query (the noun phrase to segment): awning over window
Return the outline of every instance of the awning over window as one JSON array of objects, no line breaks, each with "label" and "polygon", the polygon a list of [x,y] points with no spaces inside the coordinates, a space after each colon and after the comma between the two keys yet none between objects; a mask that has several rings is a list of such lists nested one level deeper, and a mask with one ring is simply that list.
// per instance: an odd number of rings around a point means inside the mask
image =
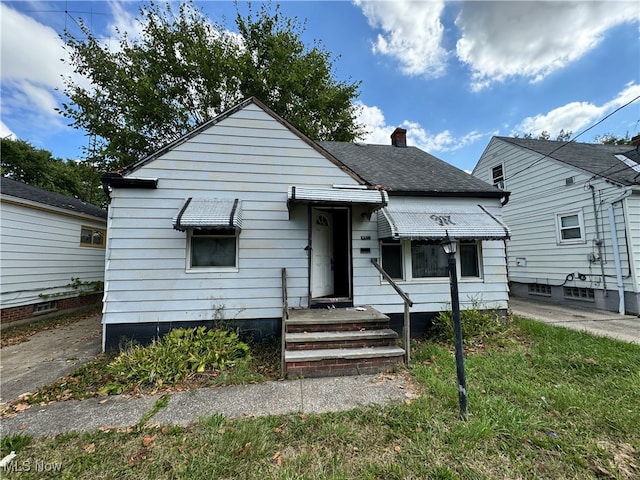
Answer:
[{"label": "awning over window", "polygon": [[241,201],[236,199],[194,198],[188,198],[183,205],[178,213],[173,220],[173,225],[174,229],[182,231],[193,229],[230,229],[241,230],[242,224],[242,216]]},{"label": "awning over window", "polygon": [[417,205],[405,206],[399,205],[386,207],[378,212],[378,234],[380,239],[428,239],[435,240],[442,239],[448,234],[452,238],[462,240],[497,240],[510,238],[509,228],[479,205],[466,207],[428,206],[421,208]]},{"label": "awning over window", "polygon": [[298,202],[301,203],[318,203],[335,204],[366,204],[371,206],[373,211],[388,204],[388,196],[386,191],[370,189],[344,188],[322,187],[290,186],[288,190],[288,205]]}]

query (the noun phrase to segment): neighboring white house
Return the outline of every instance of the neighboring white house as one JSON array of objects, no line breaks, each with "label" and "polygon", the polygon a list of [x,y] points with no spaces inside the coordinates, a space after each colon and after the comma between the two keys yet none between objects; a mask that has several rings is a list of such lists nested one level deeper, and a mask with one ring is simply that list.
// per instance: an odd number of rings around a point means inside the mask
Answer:
[{"label": "neighboring white house", "polygon": [[103,325],[105,348],[114,348],[122,336],[146,340],[173,327],[210,323],[221,318],[239,323],[244,329],[279,334],[283,307],[282,268],[286,268],[288,308],[306,309],[312,306],[371,306],[386,314],[401,315],[404,301],[382,277],[370,260],[381,259],[381,264],[415,303],[411,310],[413,321],[447,308],[451,300],[445,253],[439,244],[447,232],[463,242],[458,253],[460,298],[463,308],[474,303],[504,311],[509,308],[504,245],[509,232],[499,219],[503,192],[406,143],[406,131],[397,128],[392,146],[331,142],[313,142],[257,100],[250,98],[151,156],[118,173],[106,174],[102,179],[110,189]]},{"label": "neighboring white house", "polygon": [[0,180],[0,242],[1,320],[3,324],[57,311],[100,302],[102,294],[106,237],[106,211],[76,199],[34,187],[2,176]]},{"label": "neighboring white house", "polygon": [[640,157],[635,147],[501,137],[493,137],[473,171],[475,176],[511,193],[509,202],[502,210],[503,219],[513,234],[508,246],[508,266],[511,289],[514,295],[553,302],[636,314],[640,313]]}]

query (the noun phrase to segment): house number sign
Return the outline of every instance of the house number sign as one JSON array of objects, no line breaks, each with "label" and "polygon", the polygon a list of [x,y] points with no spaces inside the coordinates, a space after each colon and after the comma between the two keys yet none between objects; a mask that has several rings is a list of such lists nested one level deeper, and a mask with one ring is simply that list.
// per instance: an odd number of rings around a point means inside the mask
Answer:
[{"label": "house number sign", "polygon": [[430,214],[430,219],[434,221],[440,225],[441,226],[455,225],[455,222],[452,221],[450,215],[440,215],[432,214],[431,216]]}]

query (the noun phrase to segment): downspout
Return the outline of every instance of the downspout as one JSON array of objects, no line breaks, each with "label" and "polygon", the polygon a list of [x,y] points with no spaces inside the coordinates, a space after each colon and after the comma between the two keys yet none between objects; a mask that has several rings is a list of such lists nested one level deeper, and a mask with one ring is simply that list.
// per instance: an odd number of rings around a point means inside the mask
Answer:
[{"label": "downspout", "polygon": [[617,234],[615,224],[614,211],[613,204],[611,204],[608,209],[609,218],[613,250],[616,272],[619,300],[619,313],[624,316],[625,313],[624,287],[618,242]]},{"label": "downspout", "polygon": [[602,252],[602,239],[598,238],[600,237],[598,215],[595,192],[595,187],[592,185],[588,185],[591,190],[593,203],[595,224],[596,230],[596,237],[595,242],[597,247],[602,279],[604,296],[608,298],[608,293],[607,289],[605,273],[604,268],[604,262]]},{"label": "downspout", "polygon": [[614,204],[618,203],[631,194],[631,190],[627,190],[622,196],[612,201],[608,209],[610,227],[616,273],[619,301],[619,314],[623,315],[626,313],[625,309],[624,288],[624,284],[621,263],[617,234],[617,230],[615,225]]}]

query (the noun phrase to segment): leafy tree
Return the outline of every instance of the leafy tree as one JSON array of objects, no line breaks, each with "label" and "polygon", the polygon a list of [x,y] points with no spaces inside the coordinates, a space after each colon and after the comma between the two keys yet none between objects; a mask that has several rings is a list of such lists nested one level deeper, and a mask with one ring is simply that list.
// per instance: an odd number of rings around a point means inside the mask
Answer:
[{"label": "leafy tree", "polygon": [[47,190],[63,194],[90,203],[105,207],[107,198],[101,188],[100,176],[98,171],[90,165],[84,162],[66,161],[53,157],[50,151],[36,148],[26,141],[0,138],[0,172],[3,176]]},{"label": "leafy tree", "polygon": [[[555,139],[557,141],[563,141],[567,142],[571,140],[572,135],[572,131],[566,131],[562,128]],[[544,130],[535,138],[538,140],[550,140],[551,135],[548,131]],[[533,133],[529,132],[525,134],[524,133],[523,138],[528,139],[534,139]],[[517,134],[515,138],[518,138]]]},{"label": "leafy tree", "polygon": [[632,145],[632,139],[627,131],[624,137],[618,137],[611,133],[604,133],[606,134],[596,136],[595,139],[596,143],[606,144],[611,145]]},{"label": "leafy tree", "polygon": [[352,100],[358,96],[359,83],[340,82],[335,79],[330,54],[317,43],[308,49],[300,39],[305,27],[296,20],[283,18],[277,5],[273,14],[270,4],[264,5],[254,19],[251,10],[245,19],[238,11],[235,23],[239,33],[233,33],[222,25],[210,22],[203,12],[190,3],[182,3],[175,14],[169,3],[163,8],[151,2],[141,7],[138,20],[142,33],[139,39],[132,39],[124,32],[117,50],[112,50],[93,35],[89,27],[81,23],[82,36],[76,37],[65,31],[65,38],[75,72],[85,76],[92,84],[88,87],[68,77],[65,92],[71,101],[62,105],[61,113],[71,120],[73,127],[84,129],[95,140],[88,153],[102,170],[114,169],[131,163],[153,152],[249,96],[255,96],[311,138],[321,140],[352,140],[363,135],[363,126],[356,123],[356,113]]}]

